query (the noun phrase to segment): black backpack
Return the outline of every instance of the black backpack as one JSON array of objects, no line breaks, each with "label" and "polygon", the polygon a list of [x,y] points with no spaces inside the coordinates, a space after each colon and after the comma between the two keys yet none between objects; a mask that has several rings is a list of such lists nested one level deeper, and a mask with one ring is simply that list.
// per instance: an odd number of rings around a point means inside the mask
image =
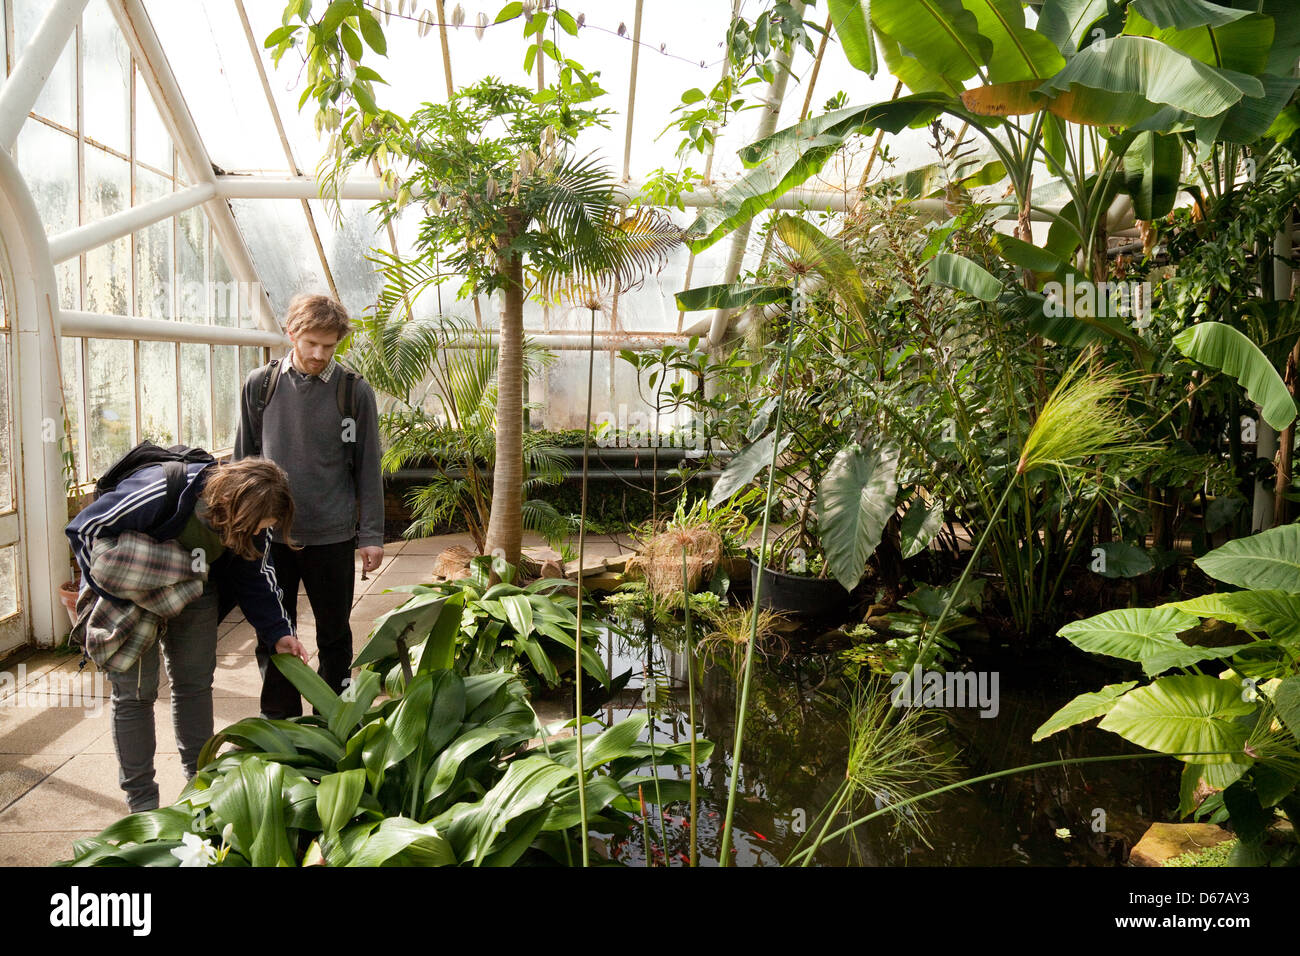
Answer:
[{"label": "black backpack", "polygon": [[165,448],[144,440],[128,451],[112,465],[96,483],[95,488],[96,497],[113,490],[126,478],[144,468],[159,464],[163,466],[167,484],[165,506],[162,512],[166,521],[174,514],[186,482],[186,465],[190,463],[215,463],[214,457],[206,450],[178,444]]},{"label": "black backpack", "polygon": [[[251,411],[252,433],[250,437],[253,456],[262,456],[262,427],[265,410],[273,395],[282,371],[281,359],[274,359],[267,365],[253,372],[260,377],[255,386],[257,397]],[[356,394],[356,383],[360,375],[339,363],[337,371],[342,374],[336,382],[336,401],[340,416],[356,421],[358,413]],[[350,463],[355,471],[355,459],[357,452],[357,443],[353,443],[353,455]]]}]

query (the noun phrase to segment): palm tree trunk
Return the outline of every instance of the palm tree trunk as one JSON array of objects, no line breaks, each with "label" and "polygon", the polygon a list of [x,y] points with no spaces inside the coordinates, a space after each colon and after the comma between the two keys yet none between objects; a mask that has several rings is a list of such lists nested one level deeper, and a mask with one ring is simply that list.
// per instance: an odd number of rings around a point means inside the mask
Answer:
[{"label": "palm tree trunk", "polygon": [[[499,258],[498,269],[505,281],[504,304],[499,331],[495,458],[491,507],[485,545],[486,553],[498,556],[516,566],[520,560],[522,529],[521,511],[523,470],[522,440],[523,396],[523,289],[522,260],[517,252]],[[503,237],[499,248],[509,249],[509,238]]]}]

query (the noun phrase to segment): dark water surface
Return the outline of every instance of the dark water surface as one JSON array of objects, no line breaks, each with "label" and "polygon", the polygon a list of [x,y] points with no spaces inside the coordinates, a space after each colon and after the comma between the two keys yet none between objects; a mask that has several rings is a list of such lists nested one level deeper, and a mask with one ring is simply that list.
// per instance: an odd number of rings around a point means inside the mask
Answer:
[{"label": "dark water surface", "polygon": [[[859,827],[852,837],[822,846],[815,863],[823,865],[926,866],[1112,866],[1120,864],[1151,822],[1176,819],[1179,763],[1171,758],[1048,768],[1022,773],[933,798],[923,803],[928,843],[884,817]],[[742,866],[776,866],[786,861],[833,799],[845,773],[849,742],[846,701],[854,684],[844,679],[836,655],[790,653],[783,658],[755,661],[733,832],[733,863]],[[1037,762],[1087,756],[1142,753],[1115,735],[1095,728],[1095,720],[1032,745],[1033,730],[1072,697],[1121,678],[1062,644],[1032,658],[1010,655],[965,663],[968,669],[998,676],[997,716],[981,717],[979,708],[936,708],[947,720],[938,740],[955,759],[958,780]],[[649,707],[653,720],[641,738],[665,745],[689,741],[685,659],[655,643],[649,667],[645,648],[622,636],[610,635],[606,645],[610,674],[633,672],[626,689],[600,709],[602,720],[616,721]],[[717,865],[731,762],[737,687],[727,663],[709,663],[695,687],[700,736],[714,742],[714,752],[701,768],[698,782],[700,865]],[[650,844],[655,865],[685,865],[689,844],[688,806],[672,804],[660,820],[651,807]],[[639,826],[629,838],[607,840],[609,857],[631,865],[645,865],[647,853]],[[879,807],[868,795],[853,818]],[[647,695],[647,675],[654,675],[655,690]],[[851,819],[843,814],[832,830]]]}]

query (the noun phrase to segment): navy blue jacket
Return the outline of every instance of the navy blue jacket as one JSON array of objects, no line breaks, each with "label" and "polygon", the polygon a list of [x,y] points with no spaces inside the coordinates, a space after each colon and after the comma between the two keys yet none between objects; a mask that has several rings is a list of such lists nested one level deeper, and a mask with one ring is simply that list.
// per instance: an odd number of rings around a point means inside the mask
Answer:
[{"label": "navy blue jacket", "polygon": [[[141,469],[83,509],[65,529],[84,582],[101,596],[120,601],[102,590],[89,572],[94,539],[101,535],[116,536],[125,531],[143,532],[160,541],[176,539],[192,515],[213,463],[193,463],[186,465],[187,480],[173,514],[164,514],[167,481],[161,464]],[[228,548],[209,568],[209,579],[217,585],[220,619],[237,603],[263,643],[270,651],[281,637],[293,634],[271,559],[269,532],[263,532],[258,538],[263,552],[260,560],[246,560]]]}]

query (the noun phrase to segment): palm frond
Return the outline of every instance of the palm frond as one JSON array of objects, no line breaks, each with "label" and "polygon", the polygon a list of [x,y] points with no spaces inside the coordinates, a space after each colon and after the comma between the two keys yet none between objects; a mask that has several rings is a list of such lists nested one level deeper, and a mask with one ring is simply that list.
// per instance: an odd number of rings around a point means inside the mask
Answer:
[{"label": "palm frond", "polygon": [[551,547],[558,549],[565,539],[577,530],[573,515],[565,516],[558,512],[551,503],[536,499],[529,499],[522,502],[521,515],[523,528],[541,535]]}]

